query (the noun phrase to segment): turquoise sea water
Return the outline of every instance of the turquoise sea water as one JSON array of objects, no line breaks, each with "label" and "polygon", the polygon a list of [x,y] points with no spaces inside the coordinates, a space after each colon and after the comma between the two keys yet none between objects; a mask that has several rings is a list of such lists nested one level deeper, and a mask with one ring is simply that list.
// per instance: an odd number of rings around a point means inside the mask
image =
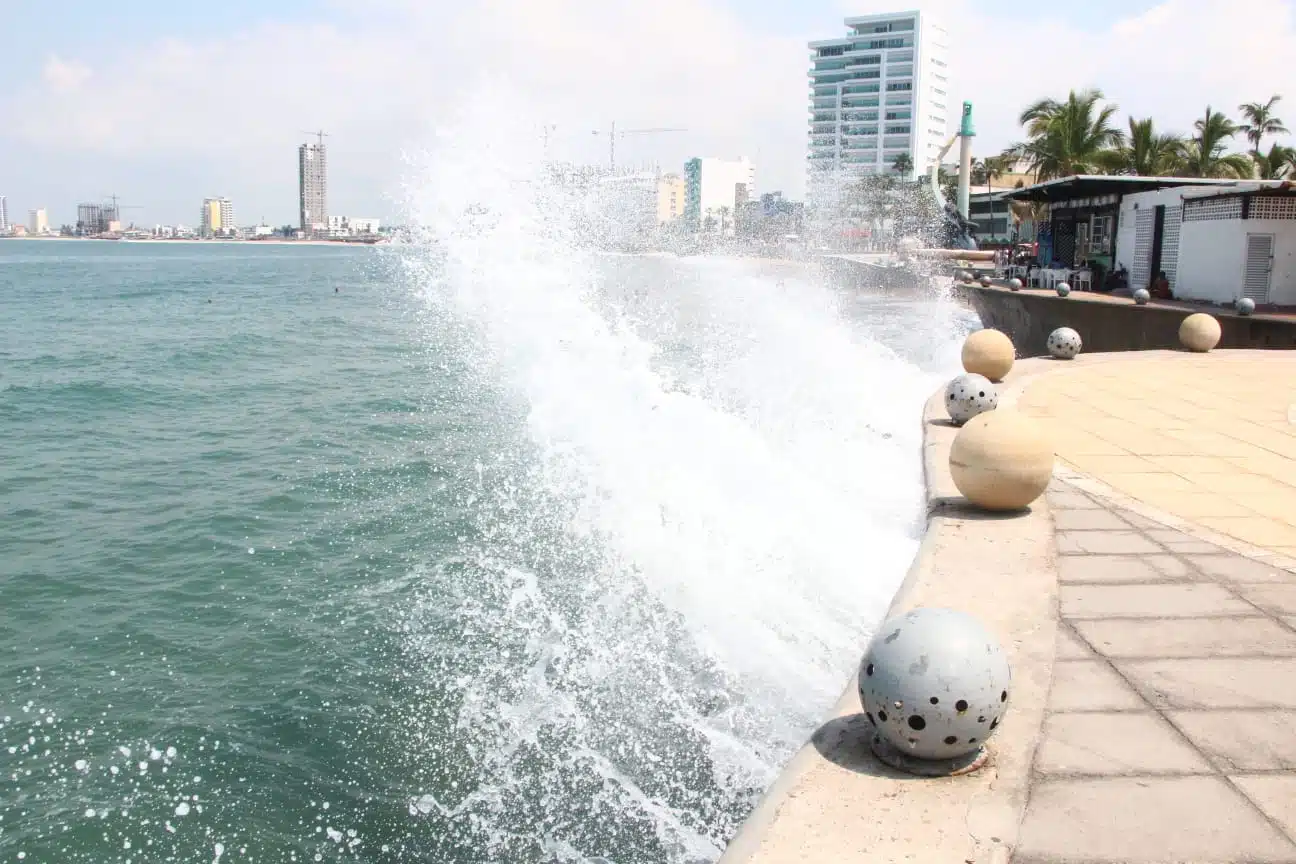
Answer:
[{"label": "turquoise sea water", "polygon": [[918,523],[918,406],[949,369],[962,318],[939,303],[842,302],[797,268],[733,261],[609,258],[585,264],[591,283],[576,293],[517,274],[485,283],[456,275],[424,251],[316,247],[0,241],[0,862],[494,861],[688,862],[714,860],[775,772],[834,700],[913,551]]}]

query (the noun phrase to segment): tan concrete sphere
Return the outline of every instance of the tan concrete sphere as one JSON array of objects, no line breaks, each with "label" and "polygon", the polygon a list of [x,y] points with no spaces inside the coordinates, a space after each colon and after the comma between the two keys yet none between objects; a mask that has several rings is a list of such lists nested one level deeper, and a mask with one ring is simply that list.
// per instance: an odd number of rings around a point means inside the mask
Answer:
[{"label": "tan concrete sphere", "polygon": [[982,375],[994,382],[1002,381],[1012,367],[1015,357],[1015,350],[1010,338],[1000,331],[993,329],[983,329],[972,333],[968,336],[962,349],[962,364],[966,372]]},{"label": "tan concrete sphere", "polygon": [[1179,339],[1184,348],[1196,352],[1207,352],[1216,347],[1221,339],[1221,325],[1215,317],[1205,313],[1194,313],[1183,320],[1179,329]]},{"label": "tan concrete sphere", "polygon": [[1042,427],[1031,419],[1015,411],[1000,409],[975,416],[961,428],[950,448],[949,465],[953,481],[960,492],[975,506],[989,511],[1010,511],[1023,509],[1037,499],[1046,489],[1053,471],[1054,451]]}]

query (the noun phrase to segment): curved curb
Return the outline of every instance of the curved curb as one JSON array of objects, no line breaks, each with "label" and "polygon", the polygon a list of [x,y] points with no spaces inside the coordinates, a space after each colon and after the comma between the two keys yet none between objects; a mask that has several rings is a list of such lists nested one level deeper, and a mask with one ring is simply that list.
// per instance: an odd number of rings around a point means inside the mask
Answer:
[{"label": "curved curb", "polygon": [[1027,513],[1001,518],[967,509],[948,472],[948,450],[956,434],[943,409],[943,388],[929,399],[924,409],[923,461],[928,503],[928,526],[913,562],[890,607],[888,618],[919,605],[948,606],[973,614],[1001,638],[1013,667],[1011,708],[991,745],[992,765],[972,775],[923,780],[888,769],[873,756],[868,743],[873,731],[862,715],[856,685],[852,678],[826,724],[794,755],[720,858],[721,864],[851,861],[1008,862],[1025,806],[1035,749],[1040,737],[1055,651],[1057,624],[1057,582],[1052,526],[1043,497]]}]

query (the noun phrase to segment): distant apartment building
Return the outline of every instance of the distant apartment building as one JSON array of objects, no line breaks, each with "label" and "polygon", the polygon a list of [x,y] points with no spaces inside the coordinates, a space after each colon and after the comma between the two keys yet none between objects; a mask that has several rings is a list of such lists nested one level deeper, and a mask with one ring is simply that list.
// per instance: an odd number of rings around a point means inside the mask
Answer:
[{"label": "distant apartment building", "polygon": [[204,236],[229,236],[236,232],[232,202],[224,197],[205,198],[200,213],[200,233]]},{"label": "distant apartment building", "polygon": [[911,166],[902,173],[910,179],[928,170],[947,138],[949,127],[948,33],[925,12],[913,11],[846,18],[846,37],[811,42],[808,174],[808,188],[814,199],[862,176],[893,171],[897,159],[906,155]]},{"label": "distant apartment building", "polygon": [[375,218],[334,216],[329,218],[328,227],[329,234],[335,236],[360,236],[378,234],[380,226],[380,220]]},{"label": "distant apartment building", "polygon": [[49,227],[47,212],[44,208],[30,210],[28,216],[28,229],[31,234],[40,235],[48,233]]},{"label": "distant apartment building", "polygon": [[677,174],[665,174],[657,180],[657,220],[660,225],[674,223],[684,215],[687,195],[687,185],[683,177]]},{"label": "distant apartment building", "polygon": [[77,222],[75,228],[77,236],[91,236],[110,232],[121,229],[117,211],[114,207],[91,203],[82,203],[77,206]]},{"label": "distant apartment building", "polygon": [[744,203],[756,197],[754,167],[747,159],[729,160],[714,158],[694,158],[685,164],[685,198],[684,219],[697,231],[733,234],[734,218]]},{"label": "distant apartment building", "polygon": [[322,141],[316,145],[304,144],[299,147],[299,198],[300,230],[308,234],[319,233],[328,230],[329,220],[327,213],[327,169],[326,150]]},{"label": "distant apartment building", "polygon": [[0,234],[5,234],[9,233],[10,229],[8,214],[8,206],[6,196],[0,196]]}]

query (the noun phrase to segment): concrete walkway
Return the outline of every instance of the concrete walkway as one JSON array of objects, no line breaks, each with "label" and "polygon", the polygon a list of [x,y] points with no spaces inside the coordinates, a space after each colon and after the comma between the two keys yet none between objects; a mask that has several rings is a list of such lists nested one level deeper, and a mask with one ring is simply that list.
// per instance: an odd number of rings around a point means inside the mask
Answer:
[{"label": "concrete walkway", "polygon": [[1027,383],[1016,407],[1050,424],[1063,465],[1048,495],[1058,556],[1059,636],[1042,735],[1035,758],[1030,793],[1014,862],[1296,862],[1296,574],[1296,426],[1286,421],[1289,402],[1296,398],[1296,356],[1258,352],[1224,352],[1202,356],[1149,351],[1060,368]]}]

